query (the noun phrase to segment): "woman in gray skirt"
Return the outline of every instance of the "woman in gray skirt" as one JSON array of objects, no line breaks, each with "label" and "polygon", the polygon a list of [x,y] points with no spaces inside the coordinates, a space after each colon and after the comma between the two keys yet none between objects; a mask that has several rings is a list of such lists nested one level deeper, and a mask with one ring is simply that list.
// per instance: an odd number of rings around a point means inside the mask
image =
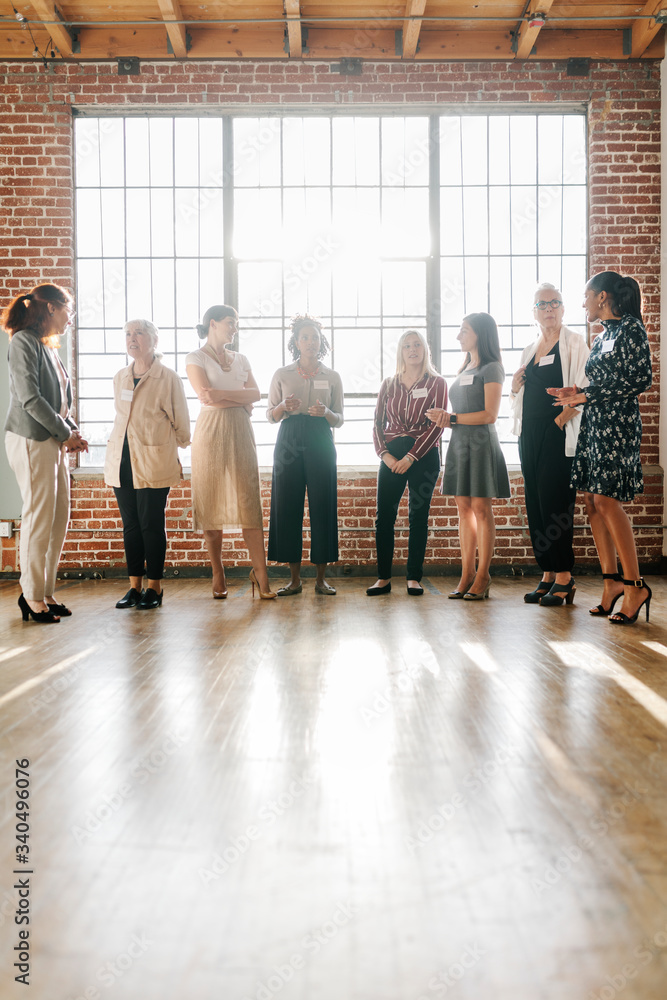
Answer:
[{"label": "woman in gray skirt", "polygon": [[448,595],[450,599],[482,600],[489,595],[490,579],[490,565],[495,545],[495,525],[492,507],[492,498],[506,498],[510,496],[508,474],[494,425],[498,416],[505,374],[503,369],[496,322],[488,313],[472,313],[464,318],[457,338],[466,354],[465,361],[451,387],[449,396],[454,412],[437,409],[427,410],[427,417],[440,426],[453,428],[447,452],[441,493],[455,496],[459,517],[459,532],[462,563],[461,577],[456,589]]}]

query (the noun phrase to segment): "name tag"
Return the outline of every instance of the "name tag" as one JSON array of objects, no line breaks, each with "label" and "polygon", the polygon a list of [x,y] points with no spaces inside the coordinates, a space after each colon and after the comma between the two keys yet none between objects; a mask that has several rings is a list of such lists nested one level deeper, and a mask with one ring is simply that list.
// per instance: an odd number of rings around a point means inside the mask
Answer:
[{"label": "name tag", "polygon": [[413,398],[426,398],[428,393],[427,387],[422,387],[417,389],[412,390],[412,394]]},{"label": "name tag", "polygon": [[133,389],[121,389],[121,400],[126,401],[133,401]]},{"label": "name tag", "polygon": [[555,362],[555,355],[548,355],[541,358],[538,363],[539,367],[550,365]]},{"label": "name tag", "polygon": [[249,371],[242,371],[238,373],[237,378],[240,382],[245,383],[248,379],[249,375]]},{"label": "name tag", "polygon": [[313,388],[317,390],[325,390],[329,388],[329,384],[327,380],[313,380]]},{"label": "name tag", "polygon": [[474,374],[470,374],[468,375],[461,375],[459,382],[461,386],[468,386],[473,384],[474,380]]},{"label": "name tag", "polygon": [[612,340],[605,341],[602,345],[601,349],[601,353],[608,353],[613,351],[615,343],[615,338]]}]

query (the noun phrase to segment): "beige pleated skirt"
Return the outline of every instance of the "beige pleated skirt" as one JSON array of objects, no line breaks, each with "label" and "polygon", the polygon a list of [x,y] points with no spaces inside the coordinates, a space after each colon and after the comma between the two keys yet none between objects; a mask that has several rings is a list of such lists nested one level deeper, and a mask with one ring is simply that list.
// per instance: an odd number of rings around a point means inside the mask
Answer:
[{"label": "beige pleated skirt", "polygon": [[203,408],[197,419],[192,444],[192,464],[191,479],[194,526],[196,530],[222,530],[226,528],[261,528],[263,524],[260,495],[258,463],[254,435],[248,413],[241,407],[223,408]]}]

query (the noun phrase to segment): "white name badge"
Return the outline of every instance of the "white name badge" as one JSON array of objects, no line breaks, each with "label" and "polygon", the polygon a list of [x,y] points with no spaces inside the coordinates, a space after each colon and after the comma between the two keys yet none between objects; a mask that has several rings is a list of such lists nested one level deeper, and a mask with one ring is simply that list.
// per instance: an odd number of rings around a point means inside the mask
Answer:
[{"label": "white name badge", "polygon": [[412,394],[413,398],[426,398],[428,393],[427,387],[422,387],[417,389],[412,390]]},{"label": "white name badge", "polygon": [[325,390],[329,388],[329,384],[327,380],[314,380],[313,385],[314,389],[319,390]]},{"label": "white name badge", "polygon": [[124,401],[133,401],[133,389],[121,389],[121,399]]},{"label": "white name badge", "polygon": [[608,353],[613,351],[615,343],[615,337],[614,339],[603,342],[601,349],[601,353]]},{"label": "white name badge", "polygon": [[468,386],[474,384],[474,377],[473,373],[468,375],[462,375],[460,378],[460,386]]},{"label": "white name badge", "polygon": [[243,383],[244,383],[248,380],[249,372],[247,371],[242,371],[237,375],[237,379]]},{"label": "white name badge", "polygon": [[541,357],[537,365],[541,367],[549,365],[554,363],[555,359],[555,355],[548,355]]}]

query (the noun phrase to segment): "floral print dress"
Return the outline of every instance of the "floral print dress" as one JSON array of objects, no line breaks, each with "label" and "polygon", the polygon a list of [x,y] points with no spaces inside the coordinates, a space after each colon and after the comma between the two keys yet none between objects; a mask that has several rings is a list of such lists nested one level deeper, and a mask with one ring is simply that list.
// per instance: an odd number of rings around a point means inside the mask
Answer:
[{"label": "floral print dress", "polygon": [[643,479],[640,458],[642,425],[637,397],[652,385],[651,354],[646,331],[641,321],[627,314],[619,319],[603,321],[604,333],[595,338],[585,370],[590,383],[584,390],[588,400],[585,406],[573,466],[571,485],[581,490],[627,502],[643,491]]}]

